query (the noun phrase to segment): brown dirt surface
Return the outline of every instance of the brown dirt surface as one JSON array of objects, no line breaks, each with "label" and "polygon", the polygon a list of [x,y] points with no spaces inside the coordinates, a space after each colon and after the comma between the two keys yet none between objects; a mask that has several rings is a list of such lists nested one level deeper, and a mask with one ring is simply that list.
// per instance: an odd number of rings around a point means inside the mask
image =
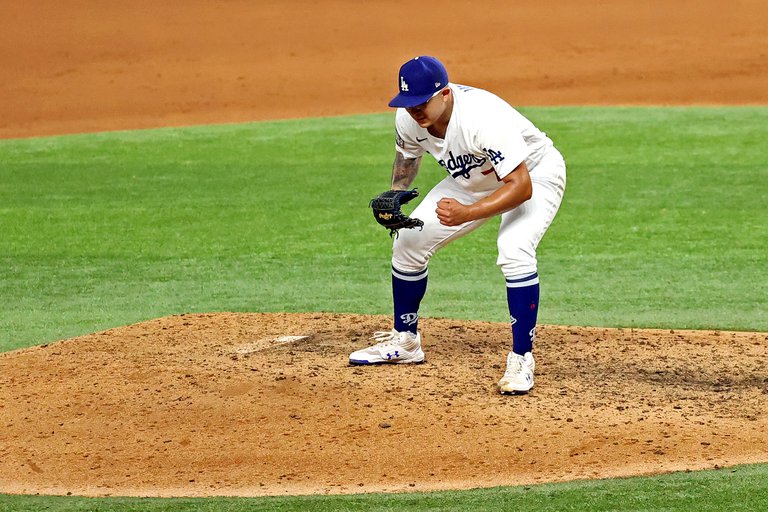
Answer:
[{"label": "brown dirt surface", "polygon": [[[437,319],[422,320],[426,364],[349,367],[348,353],[367,344],[371,332],[389,327],[390,318],[332,314],[199,314],[173,316],[0,355],[0,493],[169,496],[305,494],[469,488],[707,468],[768,460],[768,362],[765,350],[767,334],[541,326],[537,344],[537,384],[528,396],[501,396],[494,387],[504,368],[509,335],[509,324]],[[280,336],[308,336],[295,342],[277,342]]]},{"label": "brown dirt surface", "polygon": [[418,54],[435,54],[446,63],[453,81],[491,89],[515,105],[606,104],[765,104],[768,99],[768,4],[763,0],[678,0],[604,0],[524,2],[489,1],[483,2],[389,0],[385,2],[233,0],[224,3],[205,0],[112,2],[29,0],[4,3],[0,22],[0,138],[95,131],[388,111],[386,103],[396,92],[396,70],[402,62]]}]

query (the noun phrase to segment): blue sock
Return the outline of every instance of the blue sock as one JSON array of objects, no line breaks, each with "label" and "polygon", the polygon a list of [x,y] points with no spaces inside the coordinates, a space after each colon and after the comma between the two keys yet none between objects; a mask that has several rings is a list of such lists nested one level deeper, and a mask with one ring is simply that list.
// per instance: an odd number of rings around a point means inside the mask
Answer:
[{"label": "blue sock", "polygon": [[532,350],[535,332],[539,302],[539,275],[535,273],[521,278],[507,278],[507,295],[513,339],[513,352],[522,355]]},{"label": "blue sock", "polygon": [[409,331],[413,333],[417,333],[418,323],[418,312],[421,301],[425,294],[427,286],[427,269],[417,272],[405,272],[397,270],[393,266],[392,271],[392,282],[394,309],[394,328],[400,332]]}]

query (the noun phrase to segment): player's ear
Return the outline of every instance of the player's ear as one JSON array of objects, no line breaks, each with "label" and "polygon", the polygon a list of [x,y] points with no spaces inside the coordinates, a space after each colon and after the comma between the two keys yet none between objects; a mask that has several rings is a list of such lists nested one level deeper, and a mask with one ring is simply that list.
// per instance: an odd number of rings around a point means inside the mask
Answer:
[{"label": "player's ear", "polygon": [[442,96],[443,101],[445,102],[449,100],[451,95],[451,89],[447,87],[442,90],[441,91],[440,93]]}]

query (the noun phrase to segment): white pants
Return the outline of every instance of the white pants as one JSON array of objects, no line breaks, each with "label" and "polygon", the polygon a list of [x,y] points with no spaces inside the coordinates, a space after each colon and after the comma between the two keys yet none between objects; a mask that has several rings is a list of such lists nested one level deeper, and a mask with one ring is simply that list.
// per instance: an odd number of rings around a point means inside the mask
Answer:
[{"label": "white pants", "polygon": [[[513,278],[529,275],[537,271],[536,248],[550,225],[562,201],[566,180],[565,163],[560,153],[552,149],[530,173],[532,185],[532,198],[521,205],[501,215],[501,222],[497,238],[498,256],[497,262],[506,278]],[[443,198],[453,198],[464,204],[471,204],[494,192],[471,193],[459,186],[452,177],[448,176],[432,189],[410,216],[421,219],[424,223],[423,229],[400,229],[398,237],[394,240],[392,266],[402,272],[419,272],[426,268],[429,260],[438,250],[481,226],[487,219],[476,220],[457,226],[447,226],[440,224],[436,212],[437,202]]]}]

